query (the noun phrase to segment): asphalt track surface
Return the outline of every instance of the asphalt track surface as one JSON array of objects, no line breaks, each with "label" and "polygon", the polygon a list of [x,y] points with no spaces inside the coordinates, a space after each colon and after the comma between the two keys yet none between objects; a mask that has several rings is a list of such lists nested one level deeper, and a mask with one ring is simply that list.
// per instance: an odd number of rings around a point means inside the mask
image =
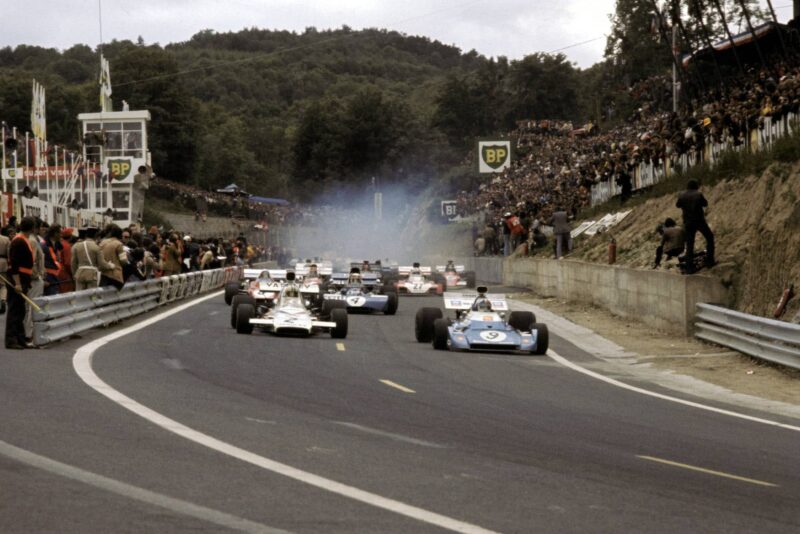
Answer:
[{"label": "asphalt track surface", "polygon": [[[413,339],[413,316],[419,306],[440,304],[441,298],[402,298],[397,316],[351,315],[349,336],[340,343],[324,334],[307,339],[237,334],[229,327],[229,309],[218,295],[98,348],[91,368],[109,387],[169,419],[233,447],[378,496],[448,518],[468,529],[504,532],[785,532],[800,530],[800,432],[697,409],[622,389],[567,368],[547,357],[439,352]],[[219,532],[228,530],[314,532],[446,532],[441,526],[288,477],[189,440],[136,414],[91,389],[72,369],[75,351],[108,331],[36,351],[4,351],[0,360],[0,532]],[[551,333],[551,348],[570,361],[598,370],[596,360]],[[645,383],[636,386],[664,392]]]}]

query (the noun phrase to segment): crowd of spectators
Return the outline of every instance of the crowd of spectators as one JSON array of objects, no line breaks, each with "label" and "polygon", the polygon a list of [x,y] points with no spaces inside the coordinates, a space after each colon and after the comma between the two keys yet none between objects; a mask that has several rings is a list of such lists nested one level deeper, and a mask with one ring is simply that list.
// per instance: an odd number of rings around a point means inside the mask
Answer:
[{"label": "crowd of spectators", "polygon": [[[8,224],[0,230],[0,273],[3,291],[0,291],[0,313],[6,312],[6,300],[10,311],[8,323],[13,325],[6,335],[6,348],[26,348],[32,346],[33,322],[30,305],[20,299],[19,295],[32,299],[37,297],[107,286],[119,289],[132,282],[230,266],[251,266],[256,262],[274,260],[284,264],[289,258],[289,251],[278,247],[267,247],[250,243],[243,234],[234,239],[216,239],[194,240],[191,235],[174,230],[165,231],[154,226],[146,230],[134,224],[124,228],[112,223],[103,228],[82,228],[77,233],[71,228],[63,228],[57,224],[50,225],[38,219],[26,217],[18,224],[15,217],[11,217]],[[12,255],[12,243],[25,242],[21,257]],[[21,313],[20,306],[26,307]]]},{"label": "crowd of spectators", "polygon": [[[560,205],[572,218],[591,202],[591,187],[598,183],[611,181],[622,189],[621,202],[625,202],[632,192],[635,169],[643,162],[660,168],[668,158],[675,164],[685,155],[693,162],[701,161],[707,142],[736,146],[749,142],[749,132],[763,128],[767,117],[778,120],[787,114],[800,112],[800,61],[775,61],[770,69],[751,69],[744,76],[691,101],[678,114],[671,111],[671,82],[662,75],[636,84],[630,91],[638,106],[633,115],[620,126],[604,132],[591,123],[579,128],[562,121],[520,121],[511,136],[516,139],[516,158],[512,165],[479,186],[479,191],[461,191],[457,198],[458,211],[461,216],[483,215],[483,220],[498,233],[504,230],[507,219],[504,214],[510,213],[530,223],[545,224]],[[496,248],[487,246],[487,252]]]}]

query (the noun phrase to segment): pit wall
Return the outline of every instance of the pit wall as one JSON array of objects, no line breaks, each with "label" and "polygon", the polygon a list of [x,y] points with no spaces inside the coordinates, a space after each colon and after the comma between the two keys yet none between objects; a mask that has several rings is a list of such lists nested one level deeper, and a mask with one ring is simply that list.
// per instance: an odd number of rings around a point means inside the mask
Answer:
[{"label": "pit wall", "polygon": [[601,307],[620,317],[635,319],[660,330],[688,336],[692,334],[697,302],[729,306],[732,302],[732,294],[718,279],[709,276],[697,275],[686,276],[669,272],[639,269],[566,260],[479,258],[457,258],[456,263],[463,263],[468,270],[475,270],[477,280],[485,283],[528,288],[541,297],[552,297],[567,301]]}]

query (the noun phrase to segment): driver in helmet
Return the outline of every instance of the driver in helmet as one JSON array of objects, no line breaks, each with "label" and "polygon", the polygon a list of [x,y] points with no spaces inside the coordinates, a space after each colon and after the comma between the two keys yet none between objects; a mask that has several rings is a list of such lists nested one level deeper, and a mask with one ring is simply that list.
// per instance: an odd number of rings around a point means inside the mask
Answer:
[{"label": "driver in helmet", "polygon": [[318,267],[317,265],[312,263],[309,267],[308,270],[307,278],[319,278]]},{"label": "driver in helmet", "polygon": [[420,264],[415,262],[412,267],[410,274],[415,275],[420,275],[421,271]]},{"label": "driver in helmet", "polygon": [[474,302],[472,307],[472,311],[485,312],[491,312],[492,308],[490,300],[484,296],[479,296]]},{"label": "driver in helmet", "polygon": [[363,260],[361,270],[363,272],[371,272],[371,269],[370,264],[368,260]]},{"label": "driver in helmet", "polygon": [[445,272],[456,272],[456,268],[453,262],[453,260],[448,260],[446,265],[445,268]]},{"label": "driver in helmet", "polygon": [[361,282],[361,274],[357,271],[353,270],[355,271],[351,272],[349,278],[348,283],[352,286],[360,286]]}]

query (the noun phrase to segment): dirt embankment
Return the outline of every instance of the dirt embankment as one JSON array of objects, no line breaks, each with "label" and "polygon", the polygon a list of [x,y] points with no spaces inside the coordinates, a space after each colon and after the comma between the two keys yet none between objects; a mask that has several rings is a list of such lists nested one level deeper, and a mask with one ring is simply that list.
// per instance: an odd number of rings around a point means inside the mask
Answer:
[{"label": "dirt embankment", "polygon": [[[800,294],[800,172],[800,164],[774,163],[762,175],[721,182],[701,189],[710,204],[706,219],[715,235],[718,265],[709,271],[733,289],[737,310],[770,317],[784,288],[793,282]],[[611,235],[617,240],[618,264],[647,268],[651,267],[659,240],[655,227],[668,216],[681,223],[681,212],[675,206],[677,193],[650,200],[633,208],[633,212],[608,234],[602,234],[587,238],[578,238],[572,257],[595,262],[607,262],[608,244]],[[790,319],[800,311],[800,296],[791,302],[784,318]],[[698,232],[696,250],[706,248],[702,237]],[[674,269],[675,265],[668,264],[661,268]]]}]

